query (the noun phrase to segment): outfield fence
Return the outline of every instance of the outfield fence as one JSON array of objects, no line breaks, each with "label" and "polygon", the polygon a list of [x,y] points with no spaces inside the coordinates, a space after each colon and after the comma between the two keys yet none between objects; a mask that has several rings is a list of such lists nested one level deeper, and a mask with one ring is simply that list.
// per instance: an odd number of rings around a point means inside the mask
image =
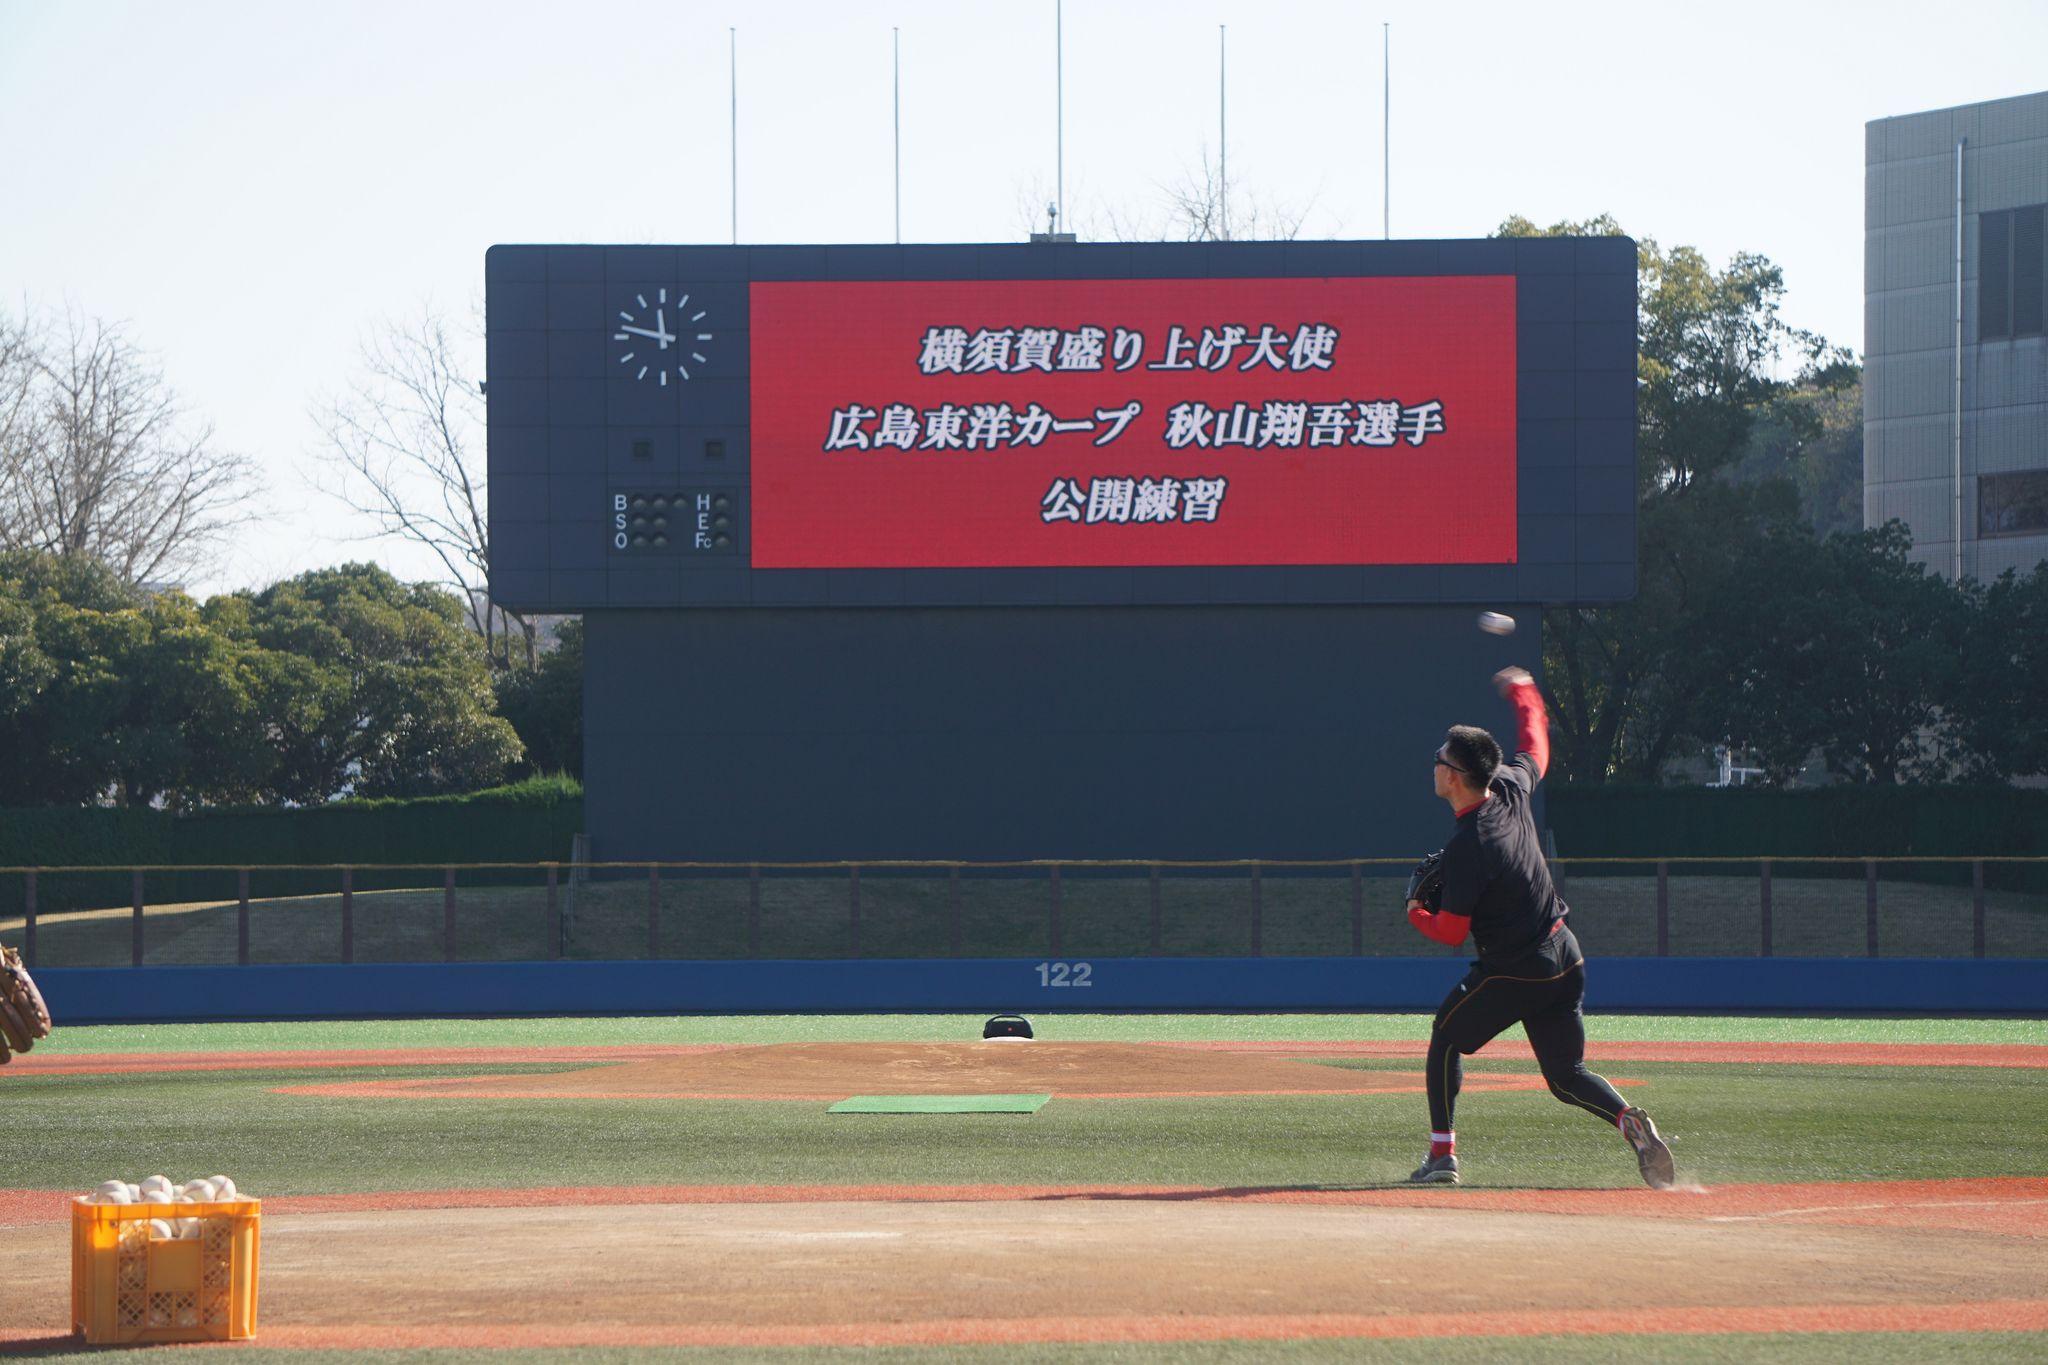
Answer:
[{"label": "outfield fence", "polygon": [[[1410,859],[1159,861],[1137,860],[883,861],[795,863],[608,862],[0,868],[0,937],[36,966],[79,967],[582,960],[1396,957],[1462,954],[1417,936],[1401,912]],[[1602,957],[2048,958],[2048,858],[1556,858],[1550,865],[1587,952]]]}]

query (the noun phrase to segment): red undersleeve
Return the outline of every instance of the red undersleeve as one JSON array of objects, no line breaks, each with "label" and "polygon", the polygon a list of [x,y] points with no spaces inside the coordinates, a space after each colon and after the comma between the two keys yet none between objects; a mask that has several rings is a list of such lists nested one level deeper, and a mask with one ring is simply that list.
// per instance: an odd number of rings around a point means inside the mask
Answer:
[{"label": "red undersleeve", "polygon": [[1418,931],[1434,941],[1455,947],[1465,941],[1470,929],[1470,917],[1442,911],[1432,912],[1416,906],[1408,911],[1410,921]]},{"label": "red undersleeve", "polygon": [[1519,724],[1519,749],[1532,757],[1539,779],[1547,772],[1549,753],[1546,715],[1539,689],[1532,683],[1515,684],[1509,691],[1509,699],[1517,711]]}]

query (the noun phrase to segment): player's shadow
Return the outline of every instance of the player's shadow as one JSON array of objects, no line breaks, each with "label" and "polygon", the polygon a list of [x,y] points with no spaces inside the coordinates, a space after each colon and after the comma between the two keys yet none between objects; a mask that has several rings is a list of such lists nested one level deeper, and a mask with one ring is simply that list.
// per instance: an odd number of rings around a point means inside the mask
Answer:
[{"label": "player's shadow", "polygon": [[1081,1190],[1041,1194],[1031,1197],[1031,1202],[1085,1201],[1126,1202],[1182,1202],[1243,1199],[1298,1194],[1337,1194],[1404,1189],[1430,1189],[1442,1187],[1415,1185],[1405,1180],[1394,1179],[1382,1182],[1363,1182],[1222,1187],[1176,1190]]},{"label": "player's shadow", "polygon": [[1588,1193],[1608,1187],[1519,1184],[1488,1184],[1482,1187],[1416,1183],[1401,1177],[1380,1181],[1223,1187],[1175,1190],[1126,1190],[1104,1189],[1055,1192],[1031,1196],[1030,1202],[1084,1201],[1125,1202],[1189,1202],[1207,1200],[1251,1199],[1291,1195],[1337,1195],[1372,1192],[1413,1191],[1427,1195],[1454,1198],[1456,1190],[1481,1188],[1490,1193]]}]

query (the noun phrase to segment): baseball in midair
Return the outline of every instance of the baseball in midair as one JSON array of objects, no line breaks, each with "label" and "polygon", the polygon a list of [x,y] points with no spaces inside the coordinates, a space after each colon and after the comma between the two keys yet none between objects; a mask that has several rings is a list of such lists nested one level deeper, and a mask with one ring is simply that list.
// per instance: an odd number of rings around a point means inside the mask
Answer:
[{"label": "baseball in midair", "polygon": [[1479,614],[1477,620],[1478,627],[1484,632],[1498,636],[1506,636],[1512,634],[1516,628],[1516,623],[1513,617],[1500,613],[1488,611]]}]

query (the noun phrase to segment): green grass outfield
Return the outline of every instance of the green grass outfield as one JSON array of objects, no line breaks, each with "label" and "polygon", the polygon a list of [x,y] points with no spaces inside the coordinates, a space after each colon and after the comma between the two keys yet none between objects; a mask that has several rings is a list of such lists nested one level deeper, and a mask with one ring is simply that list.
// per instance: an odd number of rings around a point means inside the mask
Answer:
[{"label": "green grass outfield", "polygon": [[[1035,1116],[829,1116],[823,1103],[651,1100],[371,1099],[273,1094],[275,1086],[373,1078],[574,1069],[562,1062],[350,1069],[291,1065],[253,1071],[0,1076],[0,1110],[9,1120],[0,1187],[85,1191],[107,1177],[228,1171],[257,1195],[466,1187],[622,1184],[1160,1184],[1222,1187],[1370,1185],[1400,1181],[1421,1151],[1426,1125],[1421,1095],[1053,1101]],[[2048,1175],[2048,1072],[2005,1068],[1599,1062],[1600,1040],[2048,1044],[2048,1020],[1752,1018],[1595,1015],[1591,1060],[1659,1118],[1687,1176],[1709,1184]],[[2043,1355],[2048,1334],[1888,1334],[1369,1340],[962,1349],[300,1352],[304,1365],[432,1365],[439,1361],[990,1361],[1273,1361],[1939,1360]],[[727,1042],[960,1040],[978,1036],[979,1015],[694,1017],[122,1026],[65,1028],[44,1045],[52,1055]],[[1635,1163],[1610,1130],[1539,1092],[1470,1093],[1460,1106],[1459,1140],[1468,1186],[1637,1187]],[[1429,1025],[1423,1015],[1040,1015],[1039,1036],[1053,1040],[1420,1039]],[[1470,1072],[1535,1070],[1517,1029],[1467,1064]],[[1412,1077],[1414,1062],[1344,1058],[1327,1064]],[[85,1354],[53,1346],[41,1359]]]},{"label": "green grass outfield", "polygon": [[[562,1101],[371,1099],[273,1094],[275,1086],[377,1078],[576,1069],[559,1063],[176,1072],[109,1076],[13,1075],[1,1082],[14,1143],[0,1185],[85,1191],[107,1177],[225,1170],[261,1193],[598,1184],[1143,1183],[1218,1185],[1368,1184],[1399,1179],[1412,1164],[1426,1128],[1420,1095],[1057,1100],[1031,1118],[827,1115],[824,1104],[654,1100]],[[2048,1174],[2048,1073],[2000,1068],[1731,1065],[1630,1062],[1605,1065],[1607,1073],[1644,1082],[1631,1097],[1658,1116],[1688,1174],[1708,1184]],[[46,1045],[55,1053],[651,1043],[970,1039],[979,1035],[973,1016],[782,1016],[106,1027],[64,1029]],[[1541,1092],[1473,1093],[1459,1108],[1460,1145],[1470,1183],[1525,1186],[1633,1186],[1637,1173],[1610,1131]],[[1596,1018],[1593,1062],[1604,1038],[2048,1043],[2048,1021],[1610,1018]],[[1041,1016],[1044,1039],[1419,1039],[1428,1027],[1423,1016]],[[1535,1071],[1518,1029],[1467,1064],[1470,1071]],[[1348,1059],[1334,1065],[1412,1076],[1414,1062]]]}]

